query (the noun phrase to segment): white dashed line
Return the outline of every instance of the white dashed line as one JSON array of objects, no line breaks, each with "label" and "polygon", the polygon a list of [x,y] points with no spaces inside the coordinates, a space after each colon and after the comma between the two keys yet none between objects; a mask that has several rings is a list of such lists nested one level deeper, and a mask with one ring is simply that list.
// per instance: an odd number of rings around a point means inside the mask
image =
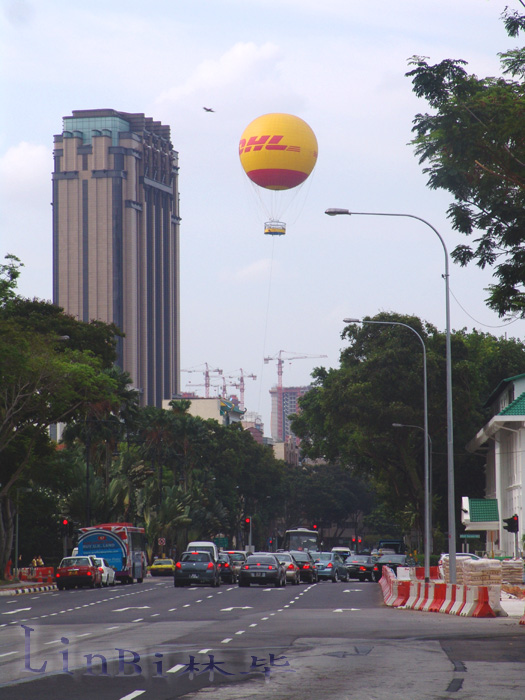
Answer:
[{"label": "white dashed line", "polygon": [[134,700],[134,698],[138,697],[146,692],[145,690],[136,690],[121,698],[118,700]]},{"label": "white dashed line", "polygon": [[224,644],[228,643],[232,641],[232,638],[226,638],[220,642],[223,644]]},{"label": "white dashed line", "polygon": [[185,667],[186,666],[182,664],[178,664],[173,667],[167,670],[167,673],[177,673],[177,672]]}]

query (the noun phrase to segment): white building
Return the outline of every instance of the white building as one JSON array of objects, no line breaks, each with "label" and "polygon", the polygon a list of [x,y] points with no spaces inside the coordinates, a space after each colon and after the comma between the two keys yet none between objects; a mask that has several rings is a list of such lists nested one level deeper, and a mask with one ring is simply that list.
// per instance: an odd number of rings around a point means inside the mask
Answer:
[{"label": "white building", "polygon": [[485,404],[492,407],[492,417],[466,446],[468,451],[486,454],[486,499],[496,499],[500,518],[499,531],[495,533],[497,549],[504,555],[512,556],[515,552],[515,536],[504,529],[502,521],[516,514],[519,518],[519,530],[518,535],[519,549],[523,548],[522,535],[524,531],[523,522],[525,515],[524,503],[525,463],[524,453],[525,441],[525,373],[501,381]]}]

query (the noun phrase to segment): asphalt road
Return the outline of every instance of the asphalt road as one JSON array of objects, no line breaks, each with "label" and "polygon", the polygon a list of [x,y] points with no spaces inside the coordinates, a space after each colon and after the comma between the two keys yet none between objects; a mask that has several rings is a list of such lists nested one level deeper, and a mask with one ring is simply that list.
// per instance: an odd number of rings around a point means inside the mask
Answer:
[{"label": "asphalt road", "polygon": [[124,700],[166,700],[174,698],[229,700],[272,696],[272,700],[320,698],[334,700],[422,700],[440,698],[483,700],[516,700],[525,696],[525,628],[512,618],[475,619],[392,609],[383,605],[379,586],[368,582],[304,584],[279,589],[262,587],[174,588],[171,579],[147,579],[141,584],[104,589],[84,589],[0,598],[0,700]]}]

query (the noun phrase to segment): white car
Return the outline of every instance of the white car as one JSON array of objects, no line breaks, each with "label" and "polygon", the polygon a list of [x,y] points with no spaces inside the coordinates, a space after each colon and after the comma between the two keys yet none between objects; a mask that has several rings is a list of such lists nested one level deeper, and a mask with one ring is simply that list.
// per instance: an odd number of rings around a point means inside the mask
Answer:
[{"label": "white car", "polygon": [[92,558],[102,575],[102,586],[114,586],[116,582],[115,577],[115,570],[109,565],[105,559],[96,557],[92,557]]}]

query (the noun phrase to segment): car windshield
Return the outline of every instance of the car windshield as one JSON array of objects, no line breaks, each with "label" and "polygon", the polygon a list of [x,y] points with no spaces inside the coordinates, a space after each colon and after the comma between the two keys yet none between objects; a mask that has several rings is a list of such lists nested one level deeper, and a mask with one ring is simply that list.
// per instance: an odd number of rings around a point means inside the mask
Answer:
[{"label": "car windshield", "polygon": [[156,559],[155,561],[154,559],[153,565],[157,566],[160,565],[172,565],[172,563],[173,563],[171,559]]},{"label": "car windshield", "polygon": [[66,558],[61,561],[60,567],[79,566],[91,566],[91,560],[87,557],[69,557],[71,558]]},{"label": "car windshield", "polygon": [[186,562],[208,562],[212,559],[209,554],[202,552],[194,552],[192,553],[186,553],[181,556],[181,561]]},{"label": "car windshield", "polygon": [[291,562],[292,560],[292,556],[287,554],[279,554],[278,557],[279,561],[284,562]]},{"label": "car windshield", "polygon": [[354,562],[359,563],[370,563],[371,557],[362,555],[354,555],[356,556],[351,556],[347,558],[345,563],[350,563]]}]

